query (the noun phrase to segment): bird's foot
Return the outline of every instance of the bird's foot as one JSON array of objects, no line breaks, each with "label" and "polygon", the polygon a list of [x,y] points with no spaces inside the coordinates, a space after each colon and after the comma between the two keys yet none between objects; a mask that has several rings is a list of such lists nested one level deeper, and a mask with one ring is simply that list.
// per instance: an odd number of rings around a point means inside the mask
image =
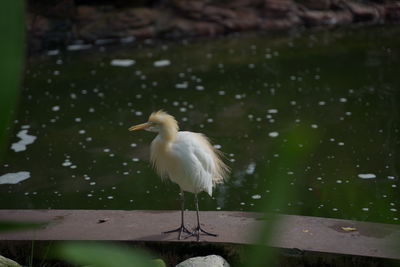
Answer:
[{"label": "bird's foot", "polygon": [[193,233],[191,234],[194,235],[195,235],[198,242],[200,239],[200,233],[204,233],[203,234],[211,236],[216,237],[219,235],[208,232],[201,228],[201,226],[200,225],[195,228]]},{"label": "bird's foot", "polygon": [[181,236],[183,232],[189,234],[189,236],[192,236],[193,234],[194,233],[190,231],[182,224],[181,226],[176,229],[163,232],[163,234],[166,234],[175,232],[179,232],[178,236],[178,240],[181,240]]}]

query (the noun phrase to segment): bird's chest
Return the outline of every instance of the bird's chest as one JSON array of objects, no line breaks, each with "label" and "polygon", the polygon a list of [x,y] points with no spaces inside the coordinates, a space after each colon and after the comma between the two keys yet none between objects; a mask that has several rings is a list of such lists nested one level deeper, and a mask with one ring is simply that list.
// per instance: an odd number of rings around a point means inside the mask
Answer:
[{"label": "bird's chest", "polygon": [[178,166],[178,163],[176,158],[171,150],[171,145],[160,142],[156,140],[152,143],[151,150],[151,160],[158,173],[163,176],[165,175],[170,176],[171,176]]}]

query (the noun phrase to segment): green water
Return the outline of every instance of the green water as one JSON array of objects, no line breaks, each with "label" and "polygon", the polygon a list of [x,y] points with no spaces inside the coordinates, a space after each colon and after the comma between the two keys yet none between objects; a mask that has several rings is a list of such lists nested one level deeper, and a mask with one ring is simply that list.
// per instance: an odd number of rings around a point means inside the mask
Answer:
[{"label": "green water", "polygon": [[[151,112],[162,108],[175,116],[179,122],[181,129],[206,133],[225,154],[232,171],[230,181],[216,189],[212,198],[202,192],[200,208],[204,210],[233,210],[256,211],[263,210],[258,203],[269,198],[274,189],[270,178],[279,166],[287,166],[278,171],[287,188],[282,194],[296,194],[282,207],[273,207],[272,210],[284,213],[397,223],[400,217],[399,168],[400,140],[399,136],[400,44],[400,28],[371,28],[322,31],[274,35],[235,35],[213,40],[187,40],[180,42],[160,42],[150,41],[114,46],[95,46],[91,49],[79,51],[66,51],[54,56],[43,55],[28,60],[24,84],[14,127],[11,143],[18,143],[17,134],[24,130],[37,138],[22,151],[9,150],[0,169],[0,175],[24,171],[29,173],[29,178],[17,184],[0,184],[0,208],[37,209],[179,209],[177,185],[170,182],[161,182],[148,163],[150,141],[156,136],[148,132],[129,132],[127,127],[145,121]],[[298,136],[303,136],[296,145],[297,149],[306,151],[297,163],[279,164],[289,159],[281,156],[287,142],[286,136]],[[129,67],[110,66],[112,59],[133,59],[136,63]],[[160,60],[168,60],[170,64],[160,68],[153,64]],[[191,194],[187,194],[188,209],[193,209]]]}]

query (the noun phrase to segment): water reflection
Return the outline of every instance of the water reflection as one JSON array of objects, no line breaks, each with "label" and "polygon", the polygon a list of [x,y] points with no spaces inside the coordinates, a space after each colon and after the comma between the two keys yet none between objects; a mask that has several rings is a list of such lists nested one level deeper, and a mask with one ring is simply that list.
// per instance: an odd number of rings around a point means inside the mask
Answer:
[{"label": "water reflection", "polygon": [[177,186],[169,182],[161,182],[148,163],[149,144],[154,137],[147,133],[130,134],[126,129],[132,124],[146,120],[146,114],[163,107],[178,119],[181,129],[206,133],[213,141],[215,145],[226,153],[227,161],[233,170],[231,180],[217,189],[212,199],[202,194],[201,209],[218,210],[257,210],[260,201],[271,196],[273,189],[269,178],[280,163],[285,161],[282,152],[288,145],[287,135],[311,131],[308,139],[298,139],[296,147],[305,151],[313,147],[304,159],[305,164],[298,164],[280,171],[290,193],[297,192],[298,198],[289,202],[280,212],[396,223],[399,217],[398,166],[396,159],[399,149],[399,104],[397,71],[400,41],[392,38],[398,34],[398,29],[369,28],[364,30],[346,30],[273,36],[231,36],[212,41],[185,41],[180,44],[148,42],[117,47],[74,45],[67,50],[85,50],[70,52],[49,51],[46,56],[33,59],[28,64],[19,113],[15,125],[15,134],[12,143],[25,142],[26,149],[19,152],[10,149],[0,171],[0,175],[28,170],[31,177],[17,185],[0,185],[0,208],[161,209],[178,209]]}]

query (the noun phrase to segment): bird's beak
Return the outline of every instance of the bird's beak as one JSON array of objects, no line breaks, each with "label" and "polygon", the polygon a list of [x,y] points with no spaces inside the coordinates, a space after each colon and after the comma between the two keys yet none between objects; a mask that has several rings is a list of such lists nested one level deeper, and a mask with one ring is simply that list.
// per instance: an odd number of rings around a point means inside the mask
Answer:
[{"label": "bird's beak", "polygon": [[150,123],[145,123],[137,125],[136,125],[129,128],[129,131],[133,131],[138,130],[145,129],[149,127],[150,127]]}]

